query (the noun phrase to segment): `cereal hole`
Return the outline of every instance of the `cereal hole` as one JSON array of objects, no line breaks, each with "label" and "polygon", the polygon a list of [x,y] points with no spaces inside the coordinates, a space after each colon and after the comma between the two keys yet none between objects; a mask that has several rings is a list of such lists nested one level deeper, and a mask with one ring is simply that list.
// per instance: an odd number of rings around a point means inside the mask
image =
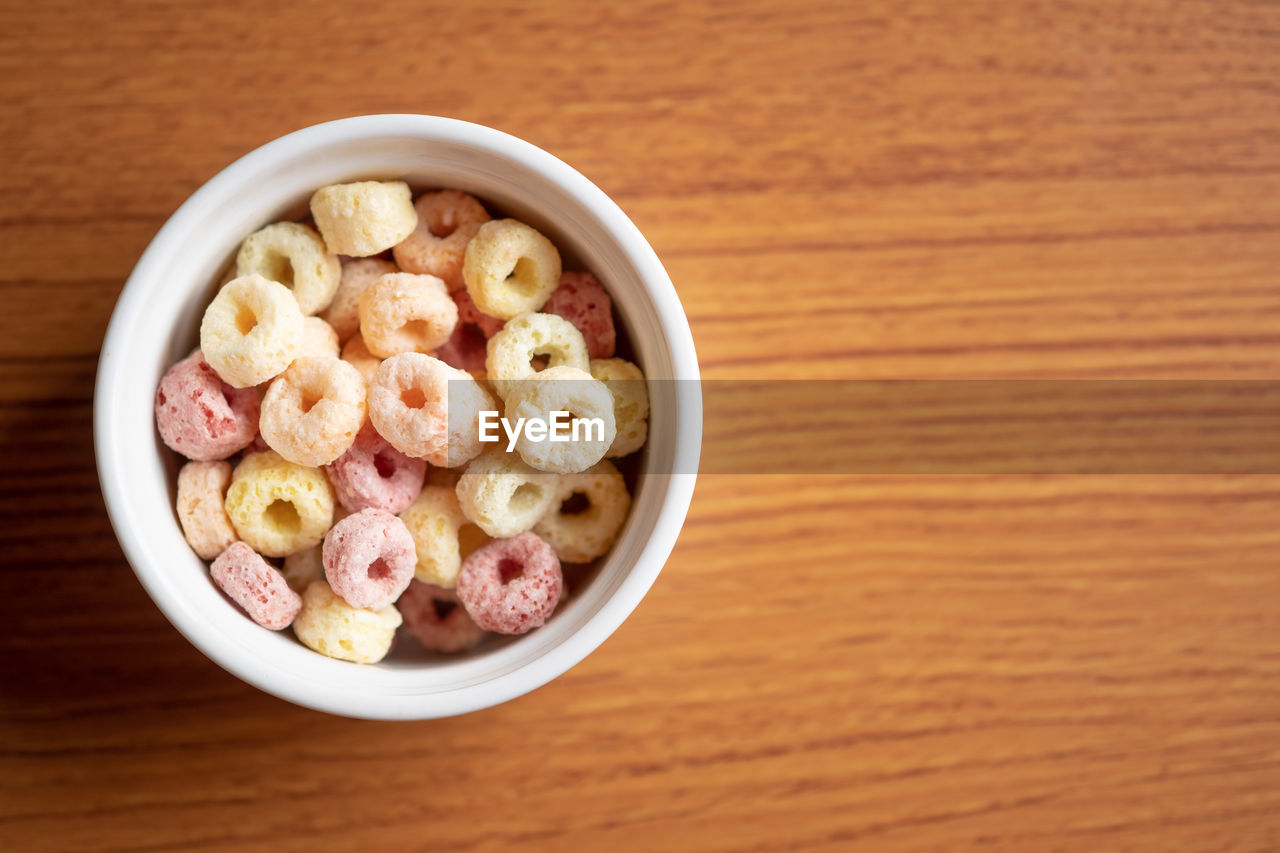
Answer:
[{"label": "cereal hole", "polygon": [[527,512],[537,505],[542,495],[542,487],[536,484],[527,482],[521,484],[513,493],[509,502],[510,509],[517,514]]},{"label": "cereal hole", "polygon": [[300,407],[303,414],[309,413],[318,403],[323,398],[323,394],[317,394],[311,388],[303,390],[300,402]]},{"label": "cereal hole", "polygon": [[286,534],[296,533],[300,529],[301,523],[300,515],[292,502],[284,500],[275,500],[264,510],[264,520],[272,527]]},{"label": "cereal hole", "polygon": [[401,401],[407,408],[414,409],[420,409],[424,407],[427,401],[426,393],[421,389],[416,387],[412,387],[402,391],[400,397]]},{"label": "cereal hole", "polygon": [[523,295],[532,295],[536,288],[536,282],[534,278],[534,264],[528,257],[521,257],[515,265],[512,271],[505,280],[505,284],[515,289]]},{"label": "cereal hole", "polygon": [[383,580],[390,577],[392,572],[390,567],[383,558],[379,557],[373,561],[368,568],[367,573],[370,580]]},{"label": "cereal hole", "polygon": [[437,619],[442,620],[446,619],[449,615],[458,605],[454,602],[438,599],[432,599],[432,605]]},{"label": "cereal hole", "polygon": [[396,469],[395,463],[388,452],[384,451],[375,454],[373,461],[378,476],[384,479],[388,479],[395,473]]},{"label": "cereal hole", "polygon": [[578,515],[584,513],[591,507],[591,503],[587,495],[582,492],[573,492],[561,505],[558,512],[562,515]]},{"label": "cereal hole", "polygon": [[414,319],[404,324],[399,330],[400,334],[416,342],[422,341],[434,335],[432,327],[426,320],[418,319]]},{"label": "cereal hole", "polygon": [[523,569],[523,565],[520,561],[509,558],[503,558],[498,563],[497,570],[501,581],[505,584],[521,576]]},{"label": "cereal hole", "polygon": [[540,372],[548,367],[550,363],[550,356],[544,353],[534,354],[530,361],[530,366],[535,373]]},{"label": "cereal hole", "polygon": [[488,536],[475,524],[465,524],[459,530],[458,536],[460,557],[465,559],[489,541]]},{"label": "cereal hole", "polygon": [[446,238],[452,234],[457,228],[457,224],[452,215],[446,215],[435,221],[428,223],[428,230],[432,236],[441,239]]},{"label": "cereal hole", "polygon": [[287,256],[276,254],[269,259],[266,265],[266,277],[290,288],[294,286],[295,278],[294,268],[291,261]]},{"label": "cereal hole", "polygon": [[243,336],[247,336],[257,326],[258,318],[252,309],[247,305],[242,304],[237,307],[235,319],[235,325],[238,332]]}]

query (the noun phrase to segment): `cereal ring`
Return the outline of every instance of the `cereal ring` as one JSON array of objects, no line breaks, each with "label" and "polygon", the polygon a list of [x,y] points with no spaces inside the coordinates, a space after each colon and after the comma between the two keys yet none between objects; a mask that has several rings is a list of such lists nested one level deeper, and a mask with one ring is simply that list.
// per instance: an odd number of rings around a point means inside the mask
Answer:
[{"label": "cereal ring", "polygon": [[236,276],[256,274],[281,284],[291,290],[301,312],[307,315],[315,314],[330,303],[339,285],[341,272],[339,259],[327,249],[323,240],[313,229],[296,222],[280,222],[267,226],[252,234],[242,243],[236,258]]},{"label": "cereal ring", "polygon": [[414,541],[404,523],[394,515],[378,509],[365,509],[351,515],[334,525],[324,538],[322,556],[326,580],[334,592],[354,607],[377,610],[394,602],[413,579],[416,560]]},{"label": "cereal ring", "polygon": [[394,606],[388,605],[377,610],[354,608],[334,593],[326,582],[318,581],[308,586],[302,596],[302,608],[293,623],[294,633],[303,644],[315,651],[333,658],[360,663],[375,663],[383,659],[389,651],[397,629],[403,620]]},{"label": "cereal ring", "polygon": [[370,422],[366,422],[358,434],[354,443],[346,452],[327,466],[326,470],[340,504],[353,513],[372,507],[394,514],[402,512],[410,505],[421,490],[427,467],[425,462],[404,455],[391,446],[376,430]]},{"label": "cereal ring", "polygon": [[470,371],[482,370],[485,366],[487,341],[503,327],[504,322],[481,313],[465,290],[460,290],[453,294],[458,313],[458,320],[450,339],[436,351],[436,357],[455,367]]},{"label": "cereal ring", "polygon": [[468,292],[482,313],[504,320],[510,319],[520,314],[537,311],[557,287],[561,272],[561,259],[554,245],[543,235],[531,227],[514,219],[503,219],[484,223],[467,246],[463,266],[463,278]]},{"label": "cereal ring", "polygon": [[325,243],[331,252],[356,257],[371,256],[391,248],[409,236],[417,225],[417,213],[412,204],[409,186],[401,181],[386,182],[365,181],[324,186],[315,192],[310,201],[310,210]]},{"label": "cereal ring", "polygon": [[509,537],[530,529],[552,507],[556,493],[556,477],[531,469],[518,456],[495,449],[476,458],[459,479],[456,489],[459,505],[465,516],[487,534],[494,537]]},{"label": "cereal ring", "polygon": [[421,195],[414,204],[418,218],[416,228],[407,238],[394,247],[393,252],[397,264],[407,272],[437,276],[445,281],[450,292],[463,288],[462,267],[467,245],[484,223],[490,220],[490,216],[481,203],[474,197],[456,190],[444,190]]},{"label": "cereal ring", "polygon": [[463,651],[472,648],[483,638],[485,633],[468,615],[465,608],[458,604],[456,595],[453,591],[414,580],[397,602],[397,608],[400,612],[407,628],[427,649],[447,653]]},{"label": "cereal ring", "polygon": [[338,336],[335,330],[323,319],[313,316],[308,316],[303,318],[303,329],[300,349],[298,357],[315,356],[335,359],[339,357],[340,347]]},{"label": "cereal ring", "polygon": [[[576,474],[565,475],[560,478],[552,510],[540,519],[532,530],[552,546],[560,560],[576,563],[586,562],[604,554],[614,542],[627,516],[631,501],[624,479],[612,462],[603,460],[587,470]],[[584,496],[589,505],[584,510],[573,512],[566,508],[575,496]]]},{"label": "cereal ring", "polygon": [[236,278],[221,288],[204,313],[200,330],[200,345],[206,359],[222,379],[234,387],[244,388],[260,384],[281,373],[299,355],[303,333],[302,313],[288,287],[255,274]]},{"label": "cereal ring", "polygon": [[262,402],[259,430],[268,445],[288,461],[313,467],[327,464],[342,455],[353,443],[366,417],[366,387],[355,366],[338,359],[309,356],[297,359],[282,375],[272,382]]},{"label": "cereal ring", "polygon": [[357,334],[347,342],[342,351],[341,359],[353,365],[360,374],[366,385],[371,385],[382,360],[368,351],[361,335]]},{"label": "cereal ring", "polygon": [[507,634],[522,634],[545,623],[553,612],[563,591],[563,578],[559,561],[550,545],[531,532],[524,532],[513,538],[494,541],[475,552],[464,562],[458,578],[457,596],[475,623],[484,630]]},{"label": "cereal ring", "polygon": [[539,470],[565,474],[581,472],[600,461],[616,437],[613,397],[606,386],[583,371],[572,367],[561,366],[548,368],[518,384],[506,397],[505,416],[509,421],[540,421],[554,429],[554,413],[569,413],[558,422],[562,425],[562,440],[555,440],[553,432],[540,439],[533,438],[528,430],[521,431],[514,447],[526,463]]},{"label": "cereal ring", "polygon": [[582,334],[586,343],[590,358],[603,358],[613,356],[616,344],[616,334],[611,311],[612,300],[593,274],[580,272],[566,272],[561,275],[558,286],[541,308],[541,312],[560,316],[570,321]]},{"label": "cereal ring", "polygon": [[234,454],[251,443],[255,437],[260,405],[257,393],[253,388],[235,389],[223,382],[198,349],[168,369],[159,383],[155,400],[155,414],[158,432],[168,448],[196,461],[215,461]]},{"label": "cereal ring", "polygon": [[596,379],[604,383],[613,397],[613,409],[617,434],[605,457],[621,457],[637,451],[645,444],[647,437],[647,418],[649,410],[649,399],[644,375],[634,363],[618,358],[606,359],[593,359],[590,363],[590,374]]},{"label": "cereal ring", "polygon": [[346,343],[359,330],[359,299],[364,290],[375,280],[385,274],[398,272],[397,267],[391,262],[375,258],[360,258],[342,264],[340,283],[332,301],[321,315],[335,330],[341,343]]},{"label": "cereal ring", "polygon": [[369,392],[369,415],[376,429],[399,451],[439,467],[458,467],[478,455],[482,447],[479,438],[479,411],[494,409],[493,400],[468,373],[451,367],[433,357],[417,353],[405,353],[386,359],[379,368]]},{"label": "cereal ring", "polygon": [[504,400],[516,382],[535,375],[533,359],[541,355],[548,356],[548,367],[569,366],[585,372],[589,367],[589,358],[585,340],[576,327],[566,319],[550,314],[533,313],[521,315],[507,322],[502,330],[493,335],[488,342],[485,368],[490,381]]},{"label": "cereal ring", "polygon": [[226,462],[193,462],[184,464],[178,475],[176,506],[178,517],[187,542],[201,559],[212,560],[237,539],[224,508],[225,495],[231,479],[231,465]]},{"label": "cereal ring", "polygon": [[462,560],[488,540],[486,534],[468,520],[462,511],[454,487],[428,484],[400,516],[414,539],[417,556],[415,578],[422,582],[449,589],[456,585],[456,579]]},{"label": "cereal ring", "polygon": [[284,557],[281,573],[291,589],[300,594],[312,583],[318,580],[323,580],[324,576],[322,557],[322,550],[319,545],[294,553]]},{"label": "cereal ring", "polygon": [[302,599],[287,583],[282,575],[244,542],[234,542],[211,563],[210,572],[214,583],[244,610],[254,622],[271,630],[280,630],[290,625],[302,607]]},{"label": "cereal ring", "polygon": [[331,525],[334,512],[334,494],[322,469],[301,466],[287,461],[273,451],[246,455],[234,470],[224,507],[238,536],[260,554],[275,557],[284,556],[319,544]]},{"label": "cereal ring", "polygon": [[404,352],[429,352],[449,340],[458,319],[457,307],[446,291],[444,282],[434,276],[393,273],[381,277],[367,287],[359,299],[360,330],[366,346],[374,354],[385,358]]}]

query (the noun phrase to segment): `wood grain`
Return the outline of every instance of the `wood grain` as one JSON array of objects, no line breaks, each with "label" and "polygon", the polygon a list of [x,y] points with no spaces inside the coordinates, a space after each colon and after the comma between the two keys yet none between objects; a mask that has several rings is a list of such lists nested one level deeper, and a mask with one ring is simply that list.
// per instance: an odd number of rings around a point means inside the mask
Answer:
[{"label": "wood grain", "polygon": [[405,110],[467,118],[525,137],[575,165],[623,205],[665,260],[690,316],[706,378],[1276,378],[1280,360],[1280,5],[1236,0],[787,3],[348,3],[2,2],[0,13],[0,424],[0,625],[0,847],[10,850],[332,849],[337,850],[1277,850],[1280,840],[1280,476],[717,476],[700,479],[690,519],[664,574],[634,616],[588,660],[533,695],[465,718],[409,724],[355,722],[298,709],[247,687],[193,651],[156,611],[124,562],[104,514],[93,467],[90,418],[96,353],[119,287],[154,231],[188,194],[233,158],[291,129],[344,115]]}]

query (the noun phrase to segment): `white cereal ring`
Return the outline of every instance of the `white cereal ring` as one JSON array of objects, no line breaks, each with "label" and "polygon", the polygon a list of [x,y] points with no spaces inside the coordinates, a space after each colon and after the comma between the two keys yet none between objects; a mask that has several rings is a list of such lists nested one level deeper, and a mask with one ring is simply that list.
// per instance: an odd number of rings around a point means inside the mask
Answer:
[{"label": "white cereal ring", "polygon": [[200,330],[201,349],[207,362],[224,381],[236,388],[244,388],[260,384],[281,373],[300,353],[303,334],[303,315],[288,287],[255,274],[236,278],[221,288],[204,313]]},{"label": "white cereal ring", "polygon": [[192,461],[185,464],[179,472],[177,483],[176,509],[185,538],[197,555],[205,560],[212,560],[237,539],[224,507],[225,496],[231,481],[231,465],[225,461],[205,462]]},{"label": "white cereal ring", "polygon": [[585,372],[589,370],[589,358],[586,343],[580,331],[568,320],[553,314],[530,313],[521,315],[507,322],[502,329],[488,339],[485,368],[488,379],[500,396],[506,398],[514,384],[534,375],[533,359],[539,356],[548,356],[548,367],[569,366]]},{"label": "white cereal ring", "polygon": [[259,429],[268,446],[290,462],[313,467],[331,463],[351,447],[366,417],[366,386],[357,369],[348,362],[333,358],[307,356],[298,359],[270,385],[262,402]]},{"label": "white cereal ring", "polygon": [[616,436],[605,457],[620,457],[628,455],[640,449],[647,439],[647,420],[649,409],[649,400],[644,374],[634,363],[619,358],[591,359],[589,372],[596,379],[604,383],[613,397],[613,406],[616,428]]},{"label": "white cereal ring", "polygon": [[467,291],[481,312],[506,321],[520,314],[537,311],[558,286],[561,273],[561,259],[554,245],[535,229],[513,218],[485,222],[467,245],[462,272]]},{"label": "white cereal ring", "polygon": [[242,244],[236,258],[236,276],[244,276],[255,273],[290,288],[302,314],[311,315],[326,307],[334,297],[341,275],[339,259],[327,249],[325,243],[315,231],[305,225],[293,222],[280,222],[269,225],[250,235]]},{"label": "white cereal ring", "polygon": [[455,490],[449,486],[425,486],[416,499],[400,516],[414,540],[417,557],[415,577],[418,581],[449,589],[455,586],[462,560],[488,541],[488,536],[468,520],[462,511]]},{"label": "white cereal ring", "polygon": [[507,538],[530,529],[548,512],[555,500],[557,477],[532,469],[517,456],[495,448],[473,460],[458,482],[456,490],[460,508],[466,517],[488,535],[497,538]]},{"label": "white cereal ring", "polygon": [[403,621],[394,605],[387,605],[376,610],[354,608],[335,594],[325,581],[316,581],[306,588],[302,596],[302,607],[292,625],[295,634],[304,645],[319,653],[333,658],[360,663],[375,663],[383,659],[389,651],[397,629]]},{"label": "white cereal ring", "polygon": [[335,330],[341,343],[346,343],[359,330],[359,299],[364,290],[375,280],[383,275],[398,272],[396,265],[388,261],[376,258],[361,258],[342,263],[340,283],[332,301],[321,315]]},{"label": "white cereal ring", "polygon": [[401,181],[386,182],[365,181],[324,186],[313,194],[309,209],[330,252],[356,257],[367,257],[392,248],[411,234],[417,223],[417,214],[413,206],[409,186]]},{"label": "white cereal ring", "polygon": [[353,365],[364,380],[366,385],[371,385],[382,360],[369,351],[361,335],[357,333],[347,341],[342,350],[341,359]]},{"label": "white cereal ring", "polygon": [[436,358],[418,353],[403,353],[382,361],[369,390],[369,416],[378,432],[395,448],[408,456],[424,459],[432,465],[440,467],[455,467],[465,464],[482,451],[478,425],[480,411],[495,409],[493,400],[468,373],[449,366]]},{"label": "white cereal ring", "polygon": [[366,346],[374,354],[385,358],[404,352],[430,352],[448,341],[458,320],[457,306],[448,294],[443,281],[433,276],[404,273],[392,273],[380,277],[367,287],[359,299],[360,331]]},{"label": "white cereal ring", "polygon": [[234,470],[224,506],[238,537],[260,554],[276,557],[291,554],[320,544],[333,521],[335,497],[327,478],[321,469],[301,466],[287,461],[271,450],[246,455]]},{"label": "white cereal ring", "polygon": [[535,440],[527,429],[521,432],[514,447],[523,460],[535,469],[562,474],[581,472],[600,461],[617,436],[612,397],[606,385],[573,366],[550,367],[517,384],[505,398],[505,418],[513,423],[522,418],[526,421],[540,421],[551,427],[556,421],[555,412],[568,413],[558,419],[568,440],[554,441],[549,435]]},{"label": "white cereal ring", "polygon": [[394,247],[393,252],[397,264],[407,272],[437,276],[445,281],[451,293],[463,287],[462,268],[467,245],[490,216],[481,203],[474,197],[456,190],[443,190],[421,195],[415,203],[418,219],[416,228],[406,239]]},{"label": "white cereal ring", "polygon": [[339,357],[340,347],[338,336],[335,330],[323,319],[313,316],[308,316],[303,318],[303,331],[299,357],[308,356],[315,356],[335,359]]},{"label": "white cereal ring", "polygon": [[[603,460],[587,470],[576,474],[563,475],[560,479],[552,509],[534,526],[533,531],[551,545],[560,559],[567,562],[583,563],[603,555],[614,542],[627,516],[631,501],[624,479],[611,462]],[[582,495],[589,505],[580,511],[571,511],[567,505],[575,495]]]}]

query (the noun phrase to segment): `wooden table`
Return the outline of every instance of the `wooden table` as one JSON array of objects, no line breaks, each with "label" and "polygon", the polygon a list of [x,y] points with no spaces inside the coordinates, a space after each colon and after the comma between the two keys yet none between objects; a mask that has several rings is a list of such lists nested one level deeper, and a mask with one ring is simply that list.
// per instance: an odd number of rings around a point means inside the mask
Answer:
[{"label": "wooden table", "polygon": [[348,114],[412,111],[466,118],[521,135],[575,165],[622,204],[664,259],[690,316],[706,378],[1275,378],[1280,358],[1280,5],[1260,2],[898,2],[306,4],[89,3],[6,3],[0,35],[0,435],[1,624],[0,847],[9,850],[205,849],[480,850],[1259,850],[1280,848],[1280,476],[704,476],[680,542],[653,592],[609,642],[558,681],[510,704],[458,719],[406,724],[355,722],[293,707],[238,682],[187,645],[152,605],[124,561],[104,515],[93,464],[90,419],[96,352],[121,284],[154,231],[189,193],[235,157],[291,129]]}]

